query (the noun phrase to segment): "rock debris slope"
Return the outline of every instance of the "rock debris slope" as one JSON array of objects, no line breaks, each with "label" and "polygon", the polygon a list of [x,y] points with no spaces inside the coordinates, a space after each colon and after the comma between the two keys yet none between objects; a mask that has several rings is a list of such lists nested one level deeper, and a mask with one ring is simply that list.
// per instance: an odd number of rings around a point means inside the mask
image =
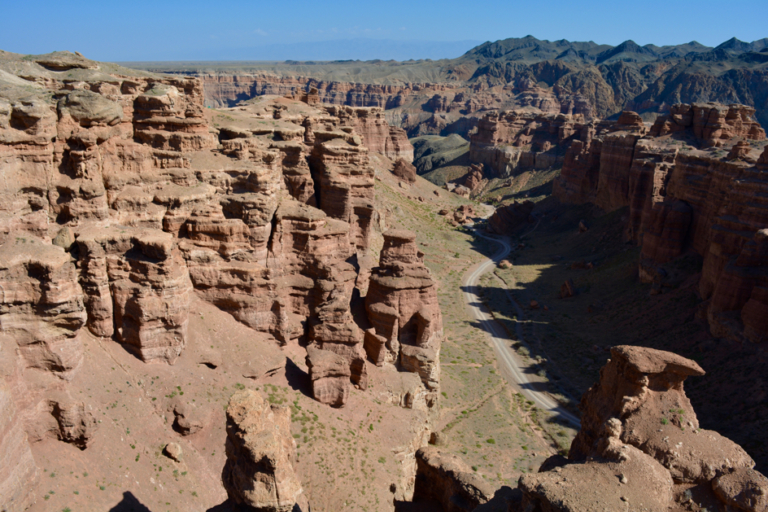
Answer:
[{"label": "rock debris slope", "polygon": [[[439,390],[439,351],[442,338],[442,322],[432,279],[417,255],[413,238],[393,235],[371,280],[370,319],[380,330],[364,331],[366,319],[354,319],[350,307],[354,295],[365,289],[372,264],[368,253],[378,213],[374,207],[374,175],[369,152],[410,162],[414,152],[403,131],[389,125],[378,109],[320,106],[311,93],[298,99],[276,97],[220,112],[206,111],[201,80],[139,72],[65,52],[33,57],[0,53],[0,307],[1,372],[10,386],[2,395],[4,425],[0,431],[3,463],[0,478],[2,506],[27,503],[37,475],[23,430],[34,440],[45,436],[35,425],[51,425],[54,436],[85,449],[95,426],[86,404],[67,398],[67,382],[83,371],[84,339],[118,344],[144,362],[175,364],[190,340],[190,307],[198,299],[214,305],[249,327],[274,337],[277,344],[308,345],[308,366],[315,397],[325,404],[344,406],[351,386],[366,389],[369,359],[364,339],[387,337],[389,361],[397,370],[419,376],[410,401],[401,405],[434,407]],[[268,491],[245,495],[239,461],[229,470],[230,488],[240,500],[269,503]],[[202,427],[181,404],[173,410],[181,433],[192,434]],[[33,386],[35,393],[24,392],[30,367],[58,377],[50,384]],[[247,451],[247,442],[236,443],[232,433],[228,453]],[[204,355],[205,364],[216,367],[216,356]],[[289,505],[279,500],[270,509],[281,510]]]}]

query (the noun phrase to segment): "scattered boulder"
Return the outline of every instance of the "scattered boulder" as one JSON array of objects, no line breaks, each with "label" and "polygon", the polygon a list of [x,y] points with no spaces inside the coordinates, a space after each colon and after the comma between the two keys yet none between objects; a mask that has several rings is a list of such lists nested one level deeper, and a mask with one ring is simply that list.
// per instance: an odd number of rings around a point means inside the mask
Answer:
[{"label": "scattered boulder", "polygon": [[98,426],[98,424],[92,413],[86,410],[85,404],[80,401],[75,401],[64,397],[55,399],[49,401],[51,415],[55,418],[58,425],[56,433],[57,437],[61,440],[72,444],[84,451],[92,438]]},{"label": "scattered boulder", "polygon": [[171,459],[177,462],[181,462],[183,453],[181,448],[179,444],[174,442],[171,442],[166,445],[163,451],[164,454]]},{"label": "scattered boulder", "polygon": [[525,223],[528,222],[534,207],[534,203],[530,201],[526,201],[521,203],[515,203],[497,208],[488,221],[487,230],[491,233],[502,235],[508,235]]},{"label": "scattered boulder", "polygon": [[590,229],[584,220],[580,220],[578,226],[579,233],[584,233],[588,231]]},{"label": "scattered boulder", "polygon": [[571,270],[588,270],[594,268],[594,264],[593,263],[584,261],[585,260],[581,260],[571,264],[570,267]]},{"label": "scattered boulder", "polygon": [[768,479],[762,474],[750,468],[741,468],[734,471],[715,478],[712,483],[713,490],[719,499],[729,506],[739,510],[751,512],[768,512]]},{"label": "scattered boulder", "polygon": [[178,399],[173,407],[173,412],[175,417],[173,425],[173,429],[185,436],[191,435],[203,429],[205,423],[205,419],[201,409]]},{"label": "scattered boulder", "polygon": [[513,265],[511,261],[504,259],[506,260],[502,260],[498,263],[498,267],[502,269],[508,269],[513,267]]},{"label": "scattered boulder", "polygon": [[59,230],[57,234],[52,241],[53,245],[63,248],[65,251],[69,251],[75,243],[75,238],[71,228],[66,226]]},{"label": "scattered boulder", "polygon": [[245,390],[232,395],[227,408],[227,429],[226,450],[227,460],[223,473],[223,482],[230,499],[239,504],[244,504],[255,509],[273,512],[288,512],[292,510],[302,492],[301,484],[294,470],[296,445],[290,431],[290,410],[286,407],[272,406],[254,390]]},{"label": "scattered boulder", "polygon": [[395,176],[404,181],[410,184],[415,183],[417,174],[417,170],[412,164],[401,158],[395,162],[392,172]]},{"label": "scattered boulder", "polygon": [[531,300],[529,304],[529,306],[531,310],[535,310],[539,309],[540,306],[538,301],[534,300]]},{"label": "scattered boulder", "polygon": [[560,298],[567,298],[575,296],[577,294],[577,290],[572,279],[569,278],[562,284],[560,292]]}]

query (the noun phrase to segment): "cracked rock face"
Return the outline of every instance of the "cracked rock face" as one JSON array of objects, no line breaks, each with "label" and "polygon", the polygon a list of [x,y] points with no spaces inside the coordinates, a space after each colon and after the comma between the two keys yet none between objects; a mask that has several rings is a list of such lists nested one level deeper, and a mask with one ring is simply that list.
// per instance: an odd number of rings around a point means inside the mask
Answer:
[{"label": "cracked rock face", "polygon": [[246,505],[255,510],[266,512],[290,512],[302,491],[301,484],[294,470],[296,444],[290,432],[290,410],[286,407],[272,406],[253,390],[246,390],[232,395],[227,410],[227,436],[226,447],[227,461],[224,471],[224,485],[230,498],[237,503]]}]

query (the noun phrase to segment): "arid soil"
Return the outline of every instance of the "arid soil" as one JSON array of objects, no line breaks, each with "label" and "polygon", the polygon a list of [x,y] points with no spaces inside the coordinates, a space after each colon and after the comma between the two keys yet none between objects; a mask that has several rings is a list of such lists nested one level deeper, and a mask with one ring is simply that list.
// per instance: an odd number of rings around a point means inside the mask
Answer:
[{"label": "arid soil", "polygon": [[[424,134],[422,121],[393,123],[389,103],[367,108],[366,95],[351,103],[304,79],[281,79],[280,86],[229,108],[204,108],[205,84],[197,77],[140,72],[65,52],[34,56],[0,53],[0,291],[0,509],[11,511],[140,510],[365,510],[508,511],[561,510],[763,510],[768,481],[760,472],[766,465],[764,370],[768,229],[765,205],[768,143],[752,108],[742,105],[676,104],[647,124],[635,111],[599,120],[614,107],[558,84],[557,106],[548,108],[551,91],[520,86],[521,75],[502,79],[517,47],[508,42],[475,49],[489,61],[477,81],[457,67],[455,85],[482,95],[499,86],[516,110],[474,110],[476,98],[462,96],[466,113],[438,94],[427,103],[434,112],[476,114],[468,139],[425,136],[410,141],[402,125]],[[467,297],[475,295],[501,328],[503,341],[524,365],[525,383],[512,379]],[[558,402],[569,415],[581,415],[579,430],[553,417],[526,397],[530,387]],[[626,66],[617,54],[651,55],[626,43],[619,48],[579,48],[608,68]],[[492,238],[501,237],[513,250],[465,294],[499,246]],[[568,60],[558,66],[566,83],[597,66]],[[434,85],[390,90],[407,105]],[[742,55],[727,45],[719,50],[687,48],[688,53]],[[655,49],[650,63],[670,49]]]}]

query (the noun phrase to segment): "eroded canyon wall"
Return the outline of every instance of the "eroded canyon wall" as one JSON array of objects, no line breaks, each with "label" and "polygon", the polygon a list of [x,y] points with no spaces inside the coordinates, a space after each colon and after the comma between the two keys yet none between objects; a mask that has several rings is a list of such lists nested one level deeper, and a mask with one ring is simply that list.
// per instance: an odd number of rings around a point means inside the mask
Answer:
[{"label": "eroded canyon wall", "polygon": [[[368,153],[411,160],[413,150],[403,132],[388,125],[380,109],[322,106],[307,94],[301,101],[284,97],[221,112],[206,111],[200,79],[148,74],[86,59],[76,53],[60,52],[34,60],[0,58],[0,166],[4,178],[0,187],[0,335],[3,375],[13,392],[0,395],[6,421],[1,430],[2,456],[16,455],[18,466],[4,465],[0,477],[4,500],[25,500],[10,481],[18,476],[33,486],[34,465],[29,463],[21,438],[39,414],[69,417],[69,402],[53,401],[43,386],[25,395],[24,370],[33,368],[59,376],[56,393],[66,392],[66,382],[82,369],[84,336],[115,341],[144,362],[174,364],[188,344],[190,305],[194,296],[211,303],[247,326],[273,336],[279,345],[296,340],[311,350],[336,356],[343,378],[334,381],[334,396],[316,392],[317,400],[343,407],[345,391],[351,384],[365,390],[368,359],[364,346],[365,335],[349,310],[363,260],[370,248],[374,218],[374,174]],[[439,388],[437,357],[442,339],[442,322],[429,270],[408,258],[419,280],[413,305],[394,312],[393,321],[402,325],[418,325],[418,338],[403,340],[413,349],[392,363],[399,371],[416,374],[422,408],[435,407]],[[396,302],[409,292],[399,285],[377,291],[377,302]],[[59,435],[62,440],[87,445],[87,434]],[[309,379],[320,386],[319,365],[310,365]],[[26,422],[18,422],[16,410],[22,411]]]},{"label": "eroded canyon wall", "polygon": [[607,211],[629,206],[627,237],[641,244],[640,279],[646,281],[663,280],[665,273],[662,266],[690,249],[701,255],[704,261],[698,292],[706,302],[706,315],[714,336],[759,342],[765,339],[764,319],[768,307],[763,290],[765,286],[765,227],[768,223],[766,166],[765,132],[754,119],[754,109],[741,105],[709,104],[673,105],[669,115],[658,118],[645,136],[642,130],[626,130],[617,124],[609,131],[598,132],[586,143],[574,143],[569,147],[561,176],[555,183],[554,193],[562,202],[577,203],[592,202]]}]

